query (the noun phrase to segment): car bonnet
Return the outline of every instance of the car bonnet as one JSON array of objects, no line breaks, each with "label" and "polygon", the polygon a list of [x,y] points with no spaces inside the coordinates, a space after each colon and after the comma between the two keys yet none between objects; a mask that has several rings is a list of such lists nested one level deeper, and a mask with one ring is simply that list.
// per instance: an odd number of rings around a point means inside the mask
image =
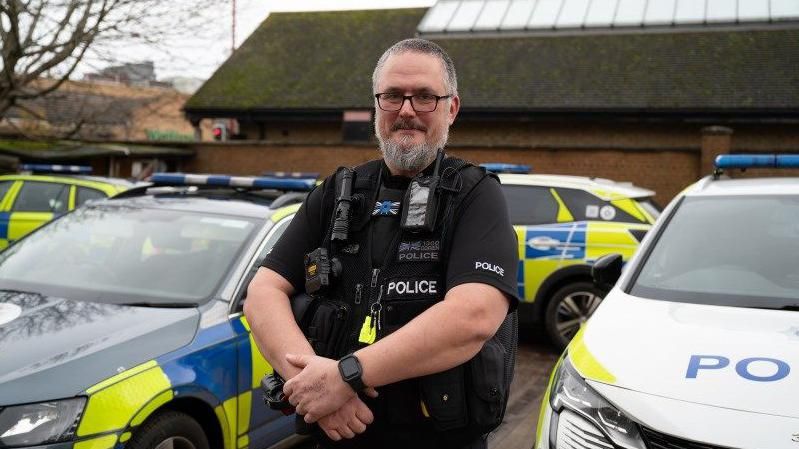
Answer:
[{"label": "car bonnet", "polygon": [[0,406],[69,397],[79,395],[92,385],[189,343],[195,334],[199,320],[199,312],[194,308],[176,308],[172,309],[122,306],[70,300],[29,293],[0,291]]},{"label": "car bonnet", "polygon": [[706,405],[790,417],[799,417],[794,398],[799,385],[799,315],[795,312],[690,304],[638,298],[626,294],[615,288],[568,347],[569,357],[580,374],[592,380],[639,392]]}]

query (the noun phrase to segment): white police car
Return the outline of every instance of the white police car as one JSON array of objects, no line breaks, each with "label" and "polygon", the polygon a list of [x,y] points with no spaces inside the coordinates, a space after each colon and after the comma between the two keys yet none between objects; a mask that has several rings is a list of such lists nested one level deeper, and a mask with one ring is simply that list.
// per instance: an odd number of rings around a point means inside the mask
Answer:
[{"label": "white police car", "polygon": [[722,155],[716,159],[717,172],[691,186],[673,200],[623,271],[620,256],[606,256],[595,263],[594,278],[597,283],[616,283],[596,312],[573,340],[556,366],[541,408],[536,448],[683,448],[794,449],[799,447],[799,303],[799,177],[728,178],[721,171],[739,168],[799,168],[799,155]]},{"label": "white police car", "polygon": [[93,201],[44,225],[0,253],[0,447],[31,447],[57,449],[157,449],[264,448],[291,438],[294,432],[294,419],[267,408],[261,398],[260,379],[272,371],[255,344],[242,313],[248,282],[316,180],[165,174],[152,176],[153,187],[135,187],[111,199]]}]

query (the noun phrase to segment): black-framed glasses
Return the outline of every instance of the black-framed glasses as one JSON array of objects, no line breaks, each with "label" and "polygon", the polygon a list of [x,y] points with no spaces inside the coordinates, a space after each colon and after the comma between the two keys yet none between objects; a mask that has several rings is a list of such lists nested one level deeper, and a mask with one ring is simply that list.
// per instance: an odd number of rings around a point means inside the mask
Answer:
[{"label": "black-framed glasses", "polygon": [[427,94],[403,95],[396,93],[379,93],[375,95],[380,109],[389,112],[395,112],[400,110],[406,100],[409,100],[412,108],[416,112],[432,112],[436,110],[439,100],[452,97],[451,95],[437,96],[439,95]]}]

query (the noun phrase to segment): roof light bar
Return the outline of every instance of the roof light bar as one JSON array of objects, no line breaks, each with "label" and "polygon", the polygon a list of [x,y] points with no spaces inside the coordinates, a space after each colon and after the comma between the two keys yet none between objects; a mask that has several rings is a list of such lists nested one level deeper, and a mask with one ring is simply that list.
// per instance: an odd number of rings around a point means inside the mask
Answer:
[{"label": "roof light bar", "polygon": [[298,178],[305,179],[316,179],[320,176],[318,172],[298,172],[276,171],[266,171],[262,173],[262,176],[280,178],[287,178],[294,179]]},{"label": "roof light bar", "polygon": [[799,168],[799,154],[735,154],[733,155],[720,155],[716,157],[714,165],[718,169],[731,169],[738,168],[742,169],[753,168]]},{"label": "roof light bar", "polygon": [[81,174],[90,174],[92,171],[92,167],[88,166],[69,165],[47,164],[21,164],[20,168],[21,170],[36,173],[58,173]]},{"label": "roof light bar", "polygon": [[496,173],[509,173],[526,174],[531,172],[531,167],[528,165],[519,164],[499,163],[484,163],[479,165],[485,168],[490,171]]},{"label": "roof light bar", "polygon": [[315,179],[288,179],[261,177],[245,177],[221,175],[209,175],[174,173],[155,173],[150,177],[150,181],[155,185],[180,186],[210,186],[233,187],[303,191],[307,191],[312,190],[315,185]]}]

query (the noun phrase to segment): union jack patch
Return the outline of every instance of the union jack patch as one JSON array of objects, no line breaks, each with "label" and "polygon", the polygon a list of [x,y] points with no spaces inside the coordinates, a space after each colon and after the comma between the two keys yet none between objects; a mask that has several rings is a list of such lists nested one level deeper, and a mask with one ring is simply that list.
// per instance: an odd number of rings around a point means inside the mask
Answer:
[{"label": "union jack patch", "polygon": [[377,201],[372,213],[373,216],[393,216],[397,215],[399,210],[400,202],[384,201]]}]

